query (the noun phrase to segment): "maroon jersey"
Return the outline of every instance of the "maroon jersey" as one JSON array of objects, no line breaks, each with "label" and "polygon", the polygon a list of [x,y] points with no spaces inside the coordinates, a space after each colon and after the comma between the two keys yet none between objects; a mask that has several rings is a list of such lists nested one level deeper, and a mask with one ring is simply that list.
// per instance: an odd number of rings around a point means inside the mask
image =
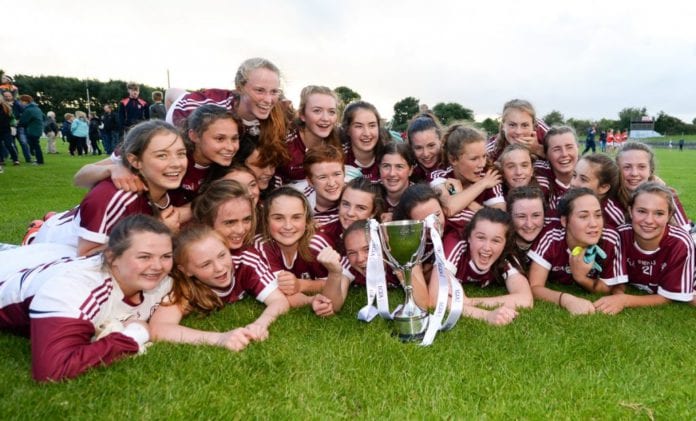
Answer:
[{"label": "maroon jersey", "polygon": [[470,209],[466,208],[451,217],[447,219],[447,226],[452,230],[456,232],[459,237],[463,237],[467,226],[472,219],[476,212]]},{"label": "maroon jersey", "polygon": [[[496,146],[498,135],[494,135],[487,140],[486,147],[486,152],[488,156],[489,160],[494,162],[498,160],[504,149],[497,150]],[[544,139],[546,135],[550,128],[542,119],[535,119],[536,129],[535,129],[537,140],[540,145],[543,145]]]},{"label": "maroon jersey", "polygon": [[199,91],[191,92],[185,94],[172,104],[173,110],[171,123],[180,128],[181,125],[194,110],[205,104],[213,104],[231,110],[236,109],[239,103],[240,96],[237,92],[223,89],[207,89]]},{"label": "maroon jersey", "polygon": [[[569,285],[573,283],[569,262],[570,252],[566,240],[566,230],[559,224],[554,224],[544,229],[537,240],[528,253],[530,259],[549,271],[548,276],[549,281]],[[614,230],[609,228],[604,228],[598,246],[606,253],[607,257],[597,261],[603,267],[599,273],[594,269],[588,274],[590,278],[599,279],[609,286],[627,282],[627,277],[625,273],[625,267],[619,234]]]},{"label": "maroon jersey", "polygon": [[441,161],[431,168],[427,169],[418,164],[414,168],[411,178],[412,182],[424,182],[429,183],[435,179],[439,177],[441,178],[443,173],[446,173],[451,169]]},{"label": "maroon jersey", "polygon": [[[481,205],[490,207],[501,203],[505,203],[505,200],[503,192],[503,187],[501,182],[492,188],[486,188],[474,201]],[[447,170],[434,172],[438,177],[431,182],[431,186],[435,187],[445,182],[445,179],[450,178],[456,178],[453,170],[450,166]]]},{"label": "maroon jersey", "polygon": [[611,198],[605,198],[601,204],[604,222],[604,226],[615,229],[626,222],[623,206],[617,201]]},{"label": "maroon jersey", "polygon": [[321,227],[328,224],[338,220],[338,208],[334,207],[323,211],[318,211],[315,206],[313,212],[312,219],[313,219],[317,227]]},{"label": "maroon jersey", "polygon": [[[393,271],[389,266],[385,266],[385,278],[387,287],[392,288],[400,287],[400,282],[398,278]],[[365,275],[361,273],[352,267],[351,266],[350,272],[354,278],[351,284],[353,286],[362,287],[366,286],[366,279]]]},{"label": "maroon jersey", "polygon": [[308,262],[301,258],[297,252],[290,261],[286,260],[278,244],[273,240],[263,240],[257,237],[255,247],[267,261],[273,273],[281,271],[288,271],[292,273],[299,279],[312,279],[323,278],[327,276],[326,269],[320,264],[316,260]]},{"label": "maroon jersey", "polygon": [[360,171],[361,175],[374,183],[380,182],[379,165],[376,159],[372,164],[366,167],[361,166],[356,160],[351,147],[350,144],[344,144],[344,153],[345,171],[347,175],[358,171]]},{"label": "maroon jersey", "polygon": [[282,179],[284,183],[292,181],[303,180],[307,177],[303,167],[304,159],[307,149],[300,136],[299,128],[293,128],[287,135],[285,141],[285,145],[288,150],[290,157],[290,161],[287,163],[277,168],[277,173]]},{"label": "maroon jersey", "polygon": [[344,230],[343,227],[338,219],[336,219],[318,228],[318,232],[319,232],[333,244],[338,244],[342,243],[342,239]]},{"label": "maroon jersey", "polygon": [[182,206],[188,203],[191,203],[196,196],[202,184],[205,180],[210,170],[210,166],[203,166],[195,163],[192,152],[187,155],[188,161],[186,172],[182,180],[181,185],[178,189],[169,192],[174,206]]},{"label": "maroon jersey", "polygon": [[570,186],[564,184],[559,180],[556,177],[548,161],[542,160],[538,160],[534,162],[534,168],[535,176],[540,187],[548,199],[547,216],[554,219],[558,218],[557,206],[560,200],[563,196],[569,190]]},{"label": "maroon jersey", "polygon": [[232,282],[229,287],[222,290],[214,290],[225,303],[233,303],[242,300],[248,292],[259,301],[264,302],[267,297],[277,288],[277,282],[267,263],[257,250],[252,247],[244,247],[240,249],[231,250],[234,270]]},{"label": "maroon jersey", "polygon": [[674,189],[670,189],[673,193],[675,212],[673,219],[675,224],[688,232],[691,230],[690,220],[686,214],[685,210]]},{"label": "maroon jersey", "polygon": [[138,214],[153,215],[152,206],[145,195],[132,192],[125,192],[117,188],[109,178],[98,183],[85,197],[79,205],[71,210],[56,215],[49,219],[43,224],[34,241],[38,243],[46,242],[64,244],[77,247],[79,238],[96,243],[107,244],[109,234],[117,222],[129,215]]},{"label": "maroon jersey", "polygon": [[[483,289],[496,281],[490,268],[486,270],[479,269],[471,258],[468,248],[468,242],[462,239],[455,247],[450,255],[446,256],[448,268],[453,272],[458,280],[463,284],[479,284]],[[508,264],[506,267],[505,279],[519,272]]]},{"label": "maroon jersey", "polygon": [[650,251],[642,250],[635,241],[634,232],[630,224],[619,226],[618,230],[626,259],[626,267],[629,283],[644,291],[660,295],[671,300],[687,302],[693,300],[694,278],[696,266],[694,255],[694,243],[689,233],[679,227],[667,226],[664,234],[656,250]]}]

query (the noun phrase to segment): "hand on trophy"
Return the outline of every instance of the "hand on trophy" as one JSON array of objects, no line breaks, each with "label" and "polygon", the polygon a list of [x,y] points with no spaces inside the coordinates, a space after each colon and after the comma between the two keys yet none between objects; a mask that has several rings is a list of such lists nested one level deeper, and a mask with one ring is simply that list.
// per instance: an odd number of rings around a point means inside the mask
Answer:
[{"label": "hand on trophy", "polygon": [[328,317],[334,315],[334,312],[332,302],[330,299],[320,294],[314,296],[312,303],[312,308],[316,315],[322,317]]},{"label": "hand on trophy", "polygon": [[300,283],[298,279],[291,272],[285,271],[278,271],[276,274],[279,289],[286,295],[293,295],[300,292]]},{"label": "hand on trophy", "polygon": [[317,256],[317,261],[321,264],[326,268],[328,272],[333,273],[342,273],[341,258],[339,254],[333,248],[329,247],[325,247]]}]

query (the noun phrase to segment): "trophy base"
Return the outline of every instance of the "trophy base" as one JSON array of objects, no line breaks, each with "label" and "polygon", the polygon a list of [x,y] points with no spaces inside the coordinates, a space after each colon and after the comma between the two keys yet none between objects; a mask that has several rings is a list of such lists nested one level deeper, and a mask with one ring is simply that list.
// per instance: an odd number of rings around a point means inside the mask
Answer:
[{"label": "trophy base", "polygon": [[424,311],[423,314],[406,316],[398,315],[394,315],[394,323],[395,335],[403,342],[413,342],[422,340],[424,336],[428,323],[428,314]]}]

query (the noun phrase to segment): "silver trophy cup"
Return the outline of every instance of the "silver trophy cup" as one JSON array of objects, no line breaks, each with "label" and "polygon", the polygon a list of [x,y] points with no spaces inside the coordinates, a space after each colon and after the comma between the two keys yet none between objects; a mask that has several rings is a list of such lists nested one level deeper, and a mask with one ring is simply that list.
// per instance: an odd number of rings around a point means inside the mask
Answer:
[{"label": "silver trophy cup", "polygon": [[413,299],[411,273],[413,267],[421,262],[425,243],[425,227],[423,221],[405,220],[390,222],[379,224],[380,239],[384,253],[387,258],[387,263],[395,269],[403,274],[403,286],[405,293],[405,301],[402,307],[394,315],[394,325],[396,333],[401,341],[417,341],[423,337],[428,323],[428,313],[416,305]]}]

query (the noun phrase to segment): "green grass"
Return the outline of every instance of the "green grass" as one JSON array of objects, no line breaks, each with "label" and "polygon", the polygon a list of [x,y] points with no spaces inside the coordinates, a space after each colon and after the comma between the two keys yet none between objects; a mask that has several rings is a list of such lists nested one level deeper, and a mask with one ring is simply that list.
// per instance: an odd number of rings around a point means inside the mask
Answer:
[{"label": "green grass", "polygon": [[[355,315],[364,302],[364,290],[352,290],[342,314],[330,319],[315,318],[308,309],[296,309],[272,325],[269,340],[252,345],[239,354],[217,348],[157,343],[144,355],[91,371],[72,381],[39,386],[30,379],[30,350],[28,340],[0,332],[0,413],[3,418],[37,419],[42,418],[272,418],[529,418],[694,419],[694,386],[696,309],[682,304],[650,309],[630,309],[615,317],[600,315],[576,318],[548,303],[538,303],[509,326],[495,328],[470,319],[462,319],[452,331],[439,334],[433,346],[426,348],[401,343],[391,336],[390,324],[379,319],[367,325],[356,320]],[[49,210],[63,210],[77,203],[85,191],[71,187],[71,176],[79,165],[93,158],[72,158],[63,154],[48,156],[46,167],[9,167],[0,177],[2,212],[0,216],[0,241],[17,243],[27,222]],[[693,192],[696,186],[688,170],[696,152],[658,151],[658,174],[678,189],[689,214],[695,215]],[[262,306],[249,298],[207,318],[186,318],[185,324],[202,329],[225,330],[251,322],[262,310]],[[390,294],[392,307],[402,298],[398,290]],[[477,289],[467,289],[469,295],[481,294]]]}]

